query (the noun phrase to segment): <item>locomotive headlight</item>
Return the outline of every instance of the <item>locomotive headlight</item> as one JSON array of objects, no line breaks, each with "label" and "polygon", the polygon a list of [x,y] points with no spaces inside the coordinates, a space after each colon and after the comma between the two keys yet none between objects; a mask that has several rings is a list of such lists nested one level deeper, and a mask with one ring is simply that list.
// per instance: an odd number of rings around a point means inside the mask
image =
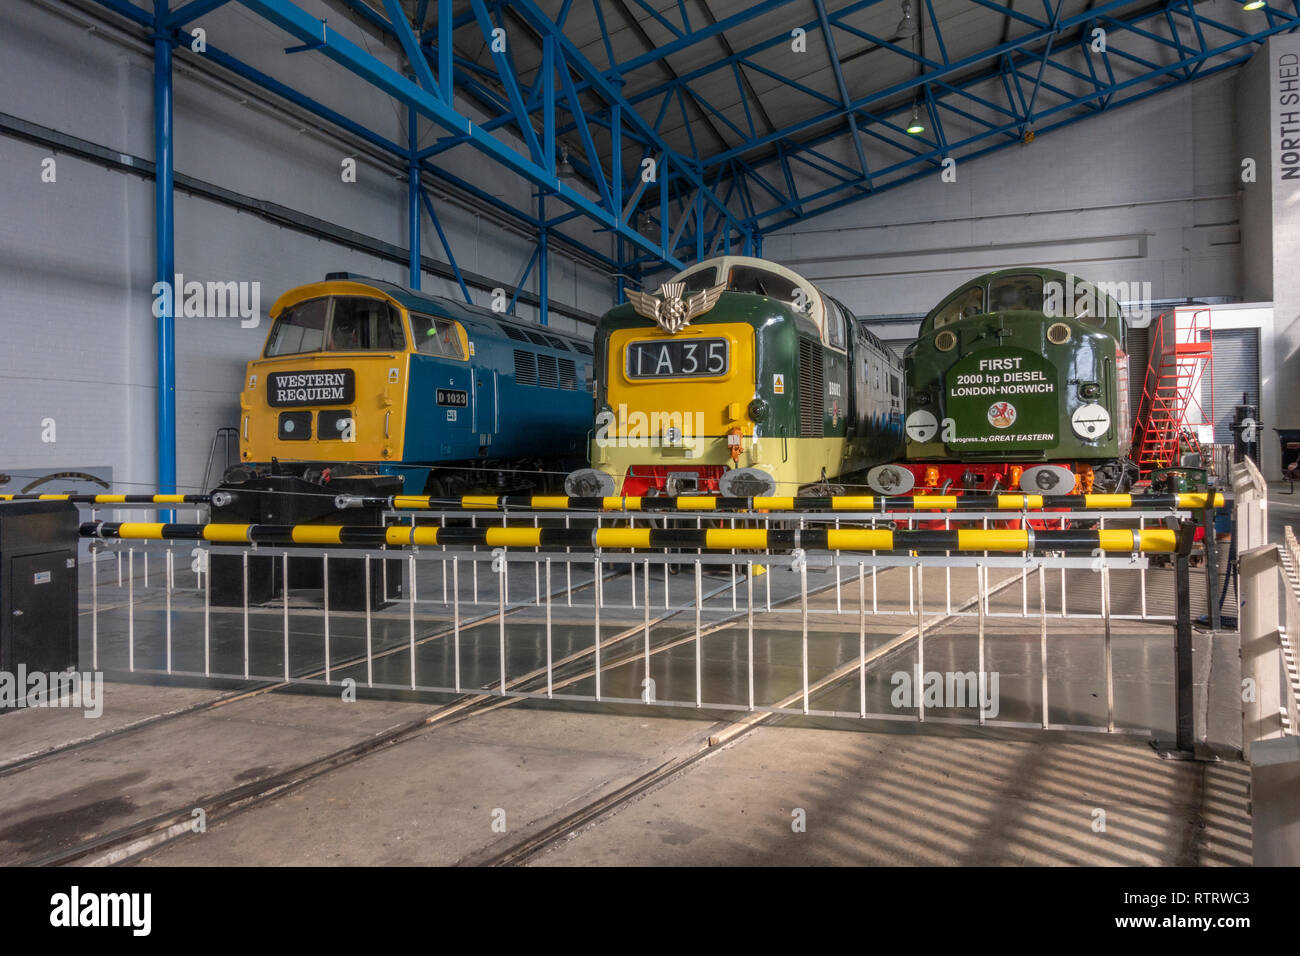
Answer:
[{"label": "locomotive headlight", "polygon": [[1108,411],[1099,404],[1086,404],[1078,407],[1071,416],[1071,426],[1076,435],[1085,440],[1097,440],[1110,428],[1111,420]]},{"label": "locomotive headlight", "polygon": [[958,341],[956,334],[949,330],[943,330],[935,338],[935,345],[939,350],[947,352],[953,350],[956,346]]},{"label": "locomotive headlight", "polygon": [[1048,329],[1046,334],[1050,343],[1057,345],[1062,345],[1070,341],[1071,335],[1071,331],[1068,325],[1062,322],[1058,322],[1051,325]]},{"label": "locomotive headlight", "polygon": [[927,406],[931,401],[929,393],[923,392],[918,392],[915,397],[915,403],[920,406]]},{"label": "locomotive headlight", "polygon": [[768,404],[761,398],[756,398],[749,403],[747,411],[749,418],[756,422],[761,422],[767,419],[769,408]]},{"label": "locomotive headlight", "polygon": [[1081,383],[1079,391],[1082,398],[1090,400],[1100,399],[1102,391],[1100,383],[1094,382]]}]

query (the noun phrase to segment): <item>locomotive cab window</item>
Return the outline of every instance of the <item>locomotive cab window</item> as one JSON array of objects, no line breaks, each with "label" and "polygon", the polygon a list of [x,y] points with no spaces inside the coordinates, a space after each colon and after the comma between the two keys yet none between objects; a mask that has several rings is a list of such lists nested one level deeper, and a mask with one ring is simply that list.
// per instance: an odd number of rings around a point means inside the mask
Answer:
[{"label": "locomotive cab window", "polygon": [[808,290],[803,289],[790,279],[777,273],[750,266],[737,265],[731,268],[728,278],[728,291],[766,296],[787,302],[796,303],[803,302],[805,312],[811,307],[812,297]]},{"label": "locomotive cab window", "polygon": [[328,297],[306,301],[285,309],[277,319],[270,335],[266,351],[268,357],[319,351],[323,349],[330,302]]},{"label": "locomotive cab window", "polygon": [[264,355],[271,357],[322,351],[354,351],[363,350],[396,351],[405,348],[405,340],[398,312],[385,300],[356,296],[328,296],[302,302],[285,309],[276,320]]},{"label": "locomotive cab window", "polygon": [[828,343],[831,347],[841,350],[846,350],[846,319],[844,311],[838,302],[828,296],[823,295],[823,302]]},{"label": "locomotive cab window", "polygon": [[417,351],[422,354],[462,360],[465,358],[460,329],[456,323],[448,319],[415,313],[410,314],[412,331]]},{"label": "locomotive cab window", "polygon": [[989,312],[1024,310],[1040,312],[1044,309],[1043,277],[1035,275],[1018,275],[998,278],[991,282],[989,289]]},{"label": "locomotive cab window", "polygon": [[961,319],[969,318],[982,313],[984,309],[983,290],[982,286],[974,286],[954,298],[936,314],[933,325],[936,330]]},{"label": "locomotive cab window", "polygon": [[684,294],[689,295],[710,288],[717,284],[717,269],[714,265],[698,269],[685,275],[681,280],[685,285]]},{"label": "locomotive cab window", "polygon": [[367,350],[393,351],[403,349],[405,345],[400,319],[395,308],[382,300],[357,297],[334,297],[330,327],[329,348],[334,351]]}]

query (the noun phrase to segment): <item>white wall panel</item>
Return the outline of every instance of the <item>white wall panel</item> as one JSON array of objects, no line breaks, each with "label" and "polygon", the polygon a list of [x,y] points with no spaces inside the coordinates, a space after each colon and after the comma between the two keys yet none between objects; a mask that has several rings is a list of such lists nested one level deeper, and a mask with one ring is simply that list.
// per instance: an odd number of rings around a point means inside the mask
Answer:
[{"label": "white wall panel", "polygon": [[[7,414],[0,421],[0,466],[110,465],[123,487],[149,488],[155,485],[155,326],[149,293],[154,281],[153,182],[68,156],[58,156],[57,183],[41,184],[40,163],[49,151],[0,135],[0,320],[6,339],[0,364]],[[407,246],[406,179],[313,122],[304,123],[200,74],[187,50],[176,54],[175,170],[184,174],[315,217],[400,247]],[[0,14],[0,62],[4,63],[0,111],[127,154],[152,157],[152,64],[147,52],[86,29],[81,14],[35,0],[9,0]],[[176,267],[188,280],[260,282],[262,312],[286,289],[342,269],[405,283],[407,269],[180,191],[176,192]],[[198,486],[215,428],[237,423],[237,398],[245,362],[260,350],[268,324],[245,330],[237,318],[176,319],[178,479],[182,487]],[[397,142],[406,142],[406,112],[320,56],[282,54],[291,41],[236,3],[203,18],[210,42]],[[491,277],[509,288],[534,248],[535,238],[506,231],[492,218],[432,196],[460,268]],[[550,300],[599,314],[613,301],[613,279],[551,247]],[[454,173],[521,208],[531,206],[530,187],[460,146],[442,159]],[[322,5],[332,27],[399,67],[401,58]],[[424,255],[445,261],[442,244],[426,216],[422,236]],[[567,230],[595,247],[609,248],[610,238],[580,224]],[[425,275],[425,290],[460,299],[455,282]],[[342,182],[340,161],[350,154],[358,158],[358,182]],[[41,443],[40,421],[56,418],[58,444]],[[578,332],[575,322],[553,314],[554,327]],[[433,143],[439,132],[422,123],[421,143]],[[476,303],[489,305],[489,293],[471,288]],[[535,311],[520,305],[518,315],[534,319]],[[536,293],[536,275],[525,286]]]}]

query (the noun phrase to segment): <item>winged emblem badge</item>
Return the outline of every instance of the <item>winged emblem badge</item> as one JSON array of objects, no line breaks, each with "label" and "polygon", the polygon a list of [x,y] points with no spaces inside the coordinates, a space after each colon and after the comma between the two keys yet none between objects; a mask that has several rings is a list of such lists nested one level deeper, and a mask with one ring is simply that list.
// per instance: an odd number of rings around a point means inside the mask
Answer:
[{"label": "winged emblem badge", "polygon": [[682,294],[685,288],[685,282],[672,282],[661,285],[659,296],[633,290],[626,291],[627,298],[638,314],[657,323],[661,328],[670,333],[680,332],[695,318],[713,308],[726,288],[726,282],[703,290],[683,299]]}]

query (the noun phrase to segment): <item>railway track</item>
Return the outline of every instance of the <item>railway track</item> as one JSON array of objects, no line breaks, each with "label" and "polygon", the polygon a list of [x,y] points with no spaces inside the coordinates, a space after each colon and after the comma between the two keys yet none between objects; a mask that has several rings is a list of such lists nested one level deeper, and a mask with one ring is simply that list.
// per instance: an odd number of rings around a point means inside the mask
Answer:
[{"label": "railway track", "polygon": [[[59,756],[85,749],[127,736],[164,723],[215,710],[248,699],[284,689],[296,681],[310,681],[325,675],[325,667],[309,668],[294,674],[290,681],[268,681],[162,714],[155,715],[78,740],[0,762],[0,778],[25,770]],[[499,622],[504,614],[498,609],[464,622],[459,626],[462,633]],[[417,647],[454,635],[455,627],[445,627],[418,638],[414,641]],[[342,671],[364,664],[367,658],[364,654],[329,663],[331,671]],[[408,652],[411,646],[408,641],[371,654],[372,661]],[[591,587],[594,582],[586,582],[570,588],[563,588],[552,592],[551,597],[583,591]],[[514,616],[532,607],[527,601],[505,608],[504,617]],[[121,604],[100,607],[101,613],[127,605]],[[603,582],[617,577],[618,573],[606,573]]]},{"label": "railway track", "polygon": [[[467,693],[417,719],[390,727],[361,741],[248,784],[191,800],[184,807],[155,815],[74,846],[16,861],[17,866],[116,865],[194,831],[193,807],[202,807],[207,823],[219,821],[235,813],[266,802],[287,791],[384,748],[409,740],[428,730],[518,702],[519,698],[503,698],[495,694]],[[277,681],[221,697],[10,762],[0,769],[0,775],[17,773],[69,752],[90,748],[174,720],[284,688],[293,682]],[[594,646],[556,660],[552,668],[559,687],[593,676],[594,670],[572,674],[565,670],[596,653]],[[539,668],[507,682],[511,691],[545,688],[545,668]],[[641,633],[644,623],[639,623],[601,641],[602,653]],[[503,615],[496,611],[460,625],[462,637],[467,631],[497,624]],[[651,618],[651,626],[664,623],[693,607],[692,603]],[[417,645],[453,635],[454,628],[446,628],[417,640]],[[409,652],[410,644],[403,643],[371,656],[378,657]],[[331,663],[333,671],[366,663],[363,654],[347,662]],[[703,594],[705,600],[732,589],[728,583]],[[507,617],[535,606],[525,602],[505,612]],[[306,680],[323,675],[323,668],[295,679]],[[573,593],[591,587],[594,581],[573,587]],[[601,576],[605,582],[620,575],[612,573]],[[602,661],[602,671],[616,664]],[[565,594],[567,587],[554,593]]]},{"label": "railway track", "polygon": [[[494,866],[513,866],[522,865],[643,796],[664,785],[727,746],[739,742],[754,729],[780,715],[771,711],[751,713],[740,720],[720,722],[710,729],[703,744],[693,751],[673,757],[611,792],[607,793],[505,849],[494,849],[462,859],[457,865]],[[808,686],[808,695],[815,695],[859,674],[861,669],[899,650],[917,636],[918,627],[910,627],[860,659],[855,659]],[[979,597],[973,597],[950,611],[941,612],[923,624],[927,633],[957,619],[957,614],[975,606]],[[991,597],[1019,580],[1017,573],[989,586],[987,593]],[[776,702],[776,708],[794,707],[804,696],[803,689]],[[809,595],[831,588],[832,584]]]},{"label": "railway track", "polygon": [[[20,861],[21,866],[114,865],[125,863],[196,833],[193,808],[202,807],[208,826],[281,797],[333,771],[431,732],[519,702],[522,697],[502,697],[494,693],[468,693],[417,718],[388,728],[365,739],[252,782],[186,802],[184,807],[163,812],[78,844]],[[506,848],[464,858],[460,865],[519,865],[685,771],[722,746],[734,742],[776,714],[761,712],[716,724],[695,751],[676,756]],[[0,774],[12,774],[48,758],[205,709],[211,709],[287,687],[283,680],[232,694],[0,767]],[[899,649],[917,634],[913,625],[871,652],[862,664],[856,659],[809,686],[810,695],[858,673],[860,668]],[[636,622],[600,642],[602,673],[644,659],[645,653],[641,648],[615,656],[605,656],[644,632],[645,622]],[[595,668],[583,664],[596,653],[594,645],[553,662],[552,679],[556,691],[594,676]],[[697,639],[695,626],[657,635],[648,652],[656,656]],[[545,690],[546,668],[539,668],[508,681],[511,693]],[[973,599],[924,621],[925,630],[943,626],[975,603]],[[743,609],[703,627],[701,637],[733,626],[747,616]],[[692,603],[652,617],[649,625],[657,628],[694,607]],[[494,612],[462,625],[461,632],[497,623],[501,614]],[[704,594],[705,601],[738,586],[726,583]],[[1014,574],[990,587],[990,595],[1019,580]],[[809,598],[835,589],[837,585],[833,582],[808,590]],[[450,627],[419,639],[423,643],[451,635]],[[803,696],[801,691],[776,703],[780,707],[791,706]],[[772,603],[776,607],[799,601],[798,594]],[[405,653],[410,647],[404,643],[380,653]],[[533,605],[525,604],[506,611],[508,617]]]}]

